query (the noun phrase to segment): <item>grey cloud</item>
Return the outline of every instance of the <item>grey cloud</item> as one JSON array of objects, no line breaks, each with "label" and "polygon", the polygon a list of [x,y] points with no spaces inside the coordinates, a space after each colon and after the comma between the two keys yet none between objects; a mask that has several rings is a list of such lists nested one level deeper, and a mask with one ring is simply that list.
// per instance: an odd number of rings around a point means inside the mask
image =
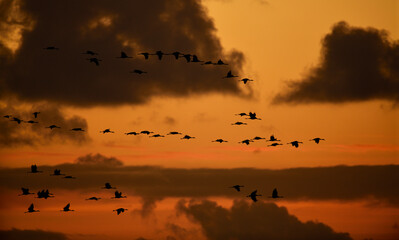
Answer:
[{"label": "grey cloud", "polygon": [[[31,110],[21,110],[18,108],[14,107],[13,102],[5,102],[5,104],[0,106],[0,133],[0,147],[24,146],[23,145],[33,146],[50,144],[55,142],[62,143],[67,141],[72,143],[81,144],[90,141],[90,137],[85,133],[71,131],[70,129],[77,127],[80,127],[87,130],[88,126],[86,120],[78,116],[66,117],[57,106],[50,104],[33,104]],[[26,121],[33,120],[39,122],[32,124],[23,122],[19,123],[3,117],[5,115],[11,115]],[[46,127],[54,124],[61,127],[60,129],[55,129],[51,130]],[[38,118],[34,118],[32,113],[36,111],[42,112],[38,116]]]},{"label": "grey cloud", "polygon": [[195,222],[200,224],[206,237],[210,240],[217,239],[233,239],[237,240],[260,239],[286,240],[291,239],[317,240],[321,239],[330,240],[348,240],[352,239],[348,233],[338,233],[323,223],[317,223],[312,221],[304,222],[299,221],[297,217],[289,214],[286,208],[280,207],[273,203],[268,203],[258,202],[255,204],[248,204],[248,202],[242,200],[234,202],[233,206],[229,209],[219,206],[216,202],[204,200],[200,202],[195,202],[185,203],[181,201],[177,206],[177,209],[185,214]]},{"label": "grey cloud", "polygon": [[14,229],[8,230],[0,230],[0,239],[5,240],[27,240],[25,239],[34,240],[65,240],[70,239],[64,234],[65,233],[40,230],[23,230],[12,228]]},{"label": "grey cloud", "polygon": [[[12,58],[4,51],[1,57],[8,60],[0,64],[1,75],[0,84],[4,87],[0,94],[4,96],[12,94],[23,100],[35,101],[46,100],[69,105],[82,106],[129,104],[145,103],[154,96],[187,96],[198,94],[221,92],[244,96],[236,80],[222,78],[230,68],[236,73],[241,73],[244,60],[243,54],[234,50],[230,52],[224,51],[217,36],[214,24],[199,0],[182,0],[120,1],[116,4],[107,0],[87,1],[74,0],[62,1],[42,0],[38,1],[21,1],[21,10],[34,24],[32,30],[24,30],[21,47]],[[204,66],[194,63],[186,63],[184,59],[175,60],[173,56],[166,56],[160,61],[153,55],[148,61],[136,54],[147,51],[153,53],[158,50],[168,53],[175,51],[196,54],[202,60],[216,61],[220,58],[229,63],[229,66]],[[101,61],[98,67],[86,60],[87,56],[80,53],[87,50],[99,51]],[[134,57],[131,59],[117,59],[121,49]],[[128,73],[134,69],[141,69],[149,73],[140,75]],[[60,47],[59,51],[47,51],[42,49],[48,46]],[[6,0],[4,4],[11,2]]]},{"label": "grey cloud", "polygon": [[86,165],[102,166],[107,167],[115,167],[122,166],[123,164],[123,162],[114,157],[107,157],[101,154],[97,154],[93,155],[94,154],[89,154],[84,156],[78,157],[75,163],[77,164]]},{"label": "grey cloud", "polygon": [[318,66],[310,70],[302,80],[289,82],[286,91],[274,96],[273,104],[287,103],[291,104],[321,102],[322,103],[340,103],[356,101],[362,101],[378,99],[383,100],[388,100],[397,103],[399,100],[399,41],[391,41],[387,32],[373,28],[365,28],[353,27],[344,22],[339,22],[333,26],[331,33],[327,34],[324,38],[322,42],[321,60]]}]

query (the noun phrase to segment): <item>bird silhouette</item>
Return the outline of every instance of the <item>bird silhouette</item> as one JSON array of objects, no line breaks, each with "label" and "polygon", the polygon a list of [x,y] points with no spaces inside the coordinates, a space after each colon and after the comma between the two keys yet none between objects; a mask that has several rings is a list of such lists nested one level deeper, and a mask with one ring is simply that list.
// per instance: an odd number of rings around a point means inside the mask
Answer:
[{"label": "bird silhouette", "polygon": [[43,198],[45,199],[54,197],[52,193],[51,194],[47,188],[46,190],[42,190],[37,192],[37,198]]},{"label": "bird silhouette", "polygon": [[234,75],[233,75],[231,71],[230,70],[224,78],[230,78],[239,77]]},{"label": "bird silhouette", "polygon": [[211,65],[215,64],[211,61],[207,61],[201,64],[202,65]]},{"label": "bird silhouette", "polygon": [[316,138],[314,138],[308,141],[313,141],[317,144],[319,144],[319,143],[322,139],[324,141],[326,140],[318,137]]},{"label": "bird silhouette", "polygon": [[149,137],[157,138],[162,137],[166,137],[164,135],[156,134],[153,135]]},{"label": "bird silhouette", "polygon": [[111,186],[111,184],[107,182],[106,184],[105,182],[105,186],[102,188],[107,189],[116,189],[116,188]]},{"label": "bird silhouette", "polygon": [[23,120],[15,117],[12,117],[14,118],[10,121],[16,121],[19,125],[22,121],[23,123]]},{"label": "bird silhouette", "polygon": [[10,115],[6,115],[2,117],[7,118],[8,118],[8,119],[12,116]]},{"label": "bird silhouette", "polygon": [[265,140],[268,141],[273,141],[271,142],[276,141],[282,141],[277,139],[277,137],[276,139],[274,135],[271,135],[269,139],[270,140]]},{"label": "bird silhouette", "polygon": [[111,131],[110,129],[106,129],[99,132],[104,134],[107,133],[114,133],[114,131]]},{"label": "bird silhouette", "polygon": [[82,54],[93,55],[91,56],[96,55],[97,55],[99,54],[95,52],[90,50],[85,51],[87,52],[80,53]]},{"label": "bird silhouette", "polygon": [[71,210],[70,207],[70,203],[69,203],[62,209],[64,210],[60,210],[66,212],[70,211],[74,211],[75,210]]},{"label": "bird silhouette", "polygon": [[185,54],[182,56],[186,59],[187,63],[191,61],[191,54]]},{"label": "bird silhouette", "polygon": [[35,124],[39,122],[32,120],[28,120],[30,121],[24,121],[24,122],[32,124]]},{"label": "bird silhouette", "polygon": [[173,55],[174,56],[176,60],[179,60],[177,59],[185,54],[183,54],[177,51],[174,52],[170,54],[164,54],[167,55]]},{"label": "bird silhouette", "polygon": [[204,62],[200,60],[199,60],[197,56],[196,55],[192,55],[192,61],[190,62]]},{"label": "bird silhouette", "polygon": [[299,147],[299,143],[303,144],[303,142],[295,141],[293,141],[286,144],[290,144],[296,148],[298,148]]},{"label": "bird silhouette", "polygon": [[132,57],[127,55],[125,52],[121,51],[121,53],[120,57],[116,57],[119,58],[132,58]]},{"label": "bird silhouette", "polygon": [[257,136],[252,139],[253,140],[260,140],[265,139],[265,138]]},{"label": "bird silhouette", "polygon": [[91,197],[85,200],[93,200],[97,201],[101,199],[102,198],[93,197]]},{"label": "bird silhouette", "polygon": [[239,122],[234,122],[236,123],[232,123],[232,125],[247,125],[247,123]]},{"label": "bird silhouette", "polygon": [[133,73],[140,74],[140,75],[144,73],[148,73],[146,72],[138,69],[135,69],[129,73]]},{"label": "bird silhouette", "polygon": [[68,175],[63,178],[70,179],[75,179],[77,178],[70,175]]},{"label": "bird silhouette", "polygon": [[246,139],[241,141],[238,143],[249,145],[251,141],[252,143],[253,141],[254,140]]},{"label": "bird silhouette", "polygon": [[279,145],[283,145],[284,144],[277,143],[273,143],[270,145],[267,146],[270,147],[275,147]]},{"label": "bird silhouette", "polygon": [[35,113],[31,113],[33,114],[36,119],[39,113],[40,115],[40,112],[33,112]]},{"label": "bird silhouette", "polygon": [[60,128],[60,127],[55,125],[51,125],[45,128],[50,128],[51,130],[55,128]]},{"label": "bird silhouette", "polygon": [[240,80],[237,81],[241,81],[245,84],[250,81],[254,81],[254,80],[246,78],[244,78]]},{"label": "bird silhouette", "polygon": [[181,135],[182,133],[175,131],[171,131],[173,132],[170,132],[166,135]]},{"label": "bird silhouette", "polygon": [[192,139],[193,139],[196,137],[192,137],[188,135],[186,135],[180,139],[189,139],[187,140]]},{"label": "bird silhouette", "polygon": [[217,139],[211,142],[220,142],[218,143],[229,142],[222,139]]},{"label": "bird silhouette", "polygon": [[237,189],[235,190],[239,192],[240,192],[241,189],[240,188],[245,186],[239,185],[235,185],[230,187],[231,188]]},{"label": "bird silhouette", "polygon": [[244,112],[236,114],[234,115],[238,115],[242,117],[243,116],[247,116],[247,113],[242,113]]},{"label": "bird silhouette", "polygon": [[53,173],[54,174],[49,174],[52,176],[57,176],[64,175],[66,174],[61,174],[61,170],[59,169],[55,169]]},{"label": "bird silhouette", "polygon": [[143,55],[146,61],[147,60],[149,59],[149,55],[150,55],[148,52],[144,52],[137,55]]},{"label": "bird silhouette", "polygon": [[59,48],[53,46],[49,46],[42,49],[46,50],[59,50]]},{"label": "bird silhouette", "polygon": [[162,58],[164,54],[162,51],[155,51],[157,52],[153,55],[157,55],[159,60],[162,60]]},{"label": "bird silhouette", "polygon": [[72,128],[71,131],[85,131],[81,128]]},{"label": "bird silhouette", "polygon": [[98,65],[99,67],[99,62],[102,61],[102,60],[95,57],[91,57],[93,58],[87,58],[87,60],[91,63],[95,63],[97,67]]},{"label": "bird silhouette", "polygon": [[124,213],[122,212],[129,210],[124,208],[123,208],[119,208],[112,211],[116,211],[117,213],[118,216],[120,213]]},{"label": "bird silhouette", "polygon": [[154,132],[146,130],[144,130],[139,133],[148,135],[152,133],[154,133]]},{"label": "bird silhouette", "polygon": [[254,112],[255,113],[249,112],[248,116],[250,117],[246,119],[255,120],[261,120],[261,119],[256,117],[256,113]]},{"label": "bird silhouette", "polygon": [[28,188],[23,188],[22,186],[21,191],[22,189],[22,194],[19,194],[19,196],[26,195],[34,194],[35,193],[30,193]]},{"label": "bird silhouette", "polygon": [[34,204],[32,203],[29,207],[27,212],[24,213],[28,213],[39,212],[39,210],[35,210],[34,208]]},{"label": "bird silhouette", "polygon": [[31,168],[31,172],[28,173],[38,173],[43,171],[38,171],[37,166],[36,164],[33,165],[31,165],[30,170]]},{"label": "bird silhouette", "polygon": [[229,65],[225,63],[220,59],[216,62],[218,63],[214,63],[214,65]]},{"label": "bird silhouette", "polygon": [[257,198],[255,197],[259,196],[263,196],[262,195],[258,195],[257,192],[257,190],[253,191],[250,195],[246,196],[249,197],[255,202],[257,202]]},{"label": "bird silhouette", "polygon": [[126,196],[122,196],[122,192],[115,191],[114,196],[115,197],[111,197],[116,199],[123,198],[128,198]]},{"label": "bird silhouette", "polygon": [[279,196],[278,193],[277,189],[275,188],[272,193],[272,196],[269,196],[269,198],[283,198],[283,196]]},{"label": "bird silhouette", "polygon": [[129,132],[124,134],[128,135],[138,135],[140,133],[134,132]]}]

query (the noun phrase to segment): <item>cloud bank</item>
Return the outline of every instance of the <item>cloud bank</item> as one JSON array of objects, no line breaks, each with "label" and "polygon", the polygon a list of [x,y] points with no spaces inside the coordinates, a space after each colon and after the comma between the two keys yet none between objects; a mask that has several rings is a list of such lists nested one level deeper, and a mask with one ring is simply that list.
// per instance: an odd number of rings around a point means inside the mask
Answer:
[{"label": "cloud bank", "polygon": [[34,240],[67,240],[69,239],[64,233],[47,231],[41,230],[23,230],[12,228],[14,229],[8,230],[0,230],[0,238],[3,240],[27,240],[25,239]]},{"label": "cloud bank", "polygon": [[358,101],[374,100],[375,99],[386,100],[398,103],[399,99],[399,41],[391,41],[386,31],[373,28],[367,28],[353,27],[344,22],[339,22],[333,26],[331,33],[327,34],[322,41],[321,59],[319,65],[311,69],[302,80],[294,81],[290,81],[286,90],[276,95],[273,100],[274,104],[288,103],[291,104],[314,103],[340,103]]}]

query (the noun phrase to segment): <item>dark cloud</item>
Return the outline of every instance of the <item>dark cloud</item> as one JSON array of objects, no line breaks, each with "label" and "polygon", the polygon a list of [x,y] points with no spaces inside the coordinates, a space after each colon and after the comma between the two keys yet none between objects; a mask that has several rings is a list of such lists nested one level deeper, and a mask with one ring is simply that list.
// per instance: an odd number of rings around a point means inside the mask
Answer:
[{"label": "dark cloud", "polygon": [[[30,187],[33,191],[45,187],[51,189],[64,189],[86,191],[101,188],[105,182],[109,182],[123,192],[130,195],[143,197],[144,215],[155,207],[155,202],[168,197],[188,197],[192,198],[213,197],[243,198],[252,191],[257,189],[264,199],[271,195],[272,189],[277,188],[286,201],[309,200],[329,200],[352,201],[368,199],[393,206],[399,208],[399,192],[392,188],[392,183],[399,182],[399,165],[369,166],[340,166],[332,167],[300,168],[276,170],[245,168],[227,169],[186,169],[166,168],[151,166],[119,166],[95,164],[65,164],[53,166],[43,166],[37,161],[39,170],[45,171],[41,174],[28,174],[30,164],[23,168],[6,168],[0,169],[0,188],[18,189],[22,186]],[[49,175],[56,167],[63,172],[78,177],[73,181],[66,181],[62,179],[51,181]],[[240,193],[229,187],[236,184],[245,185]]]},{"label": "dark cloud", "polygon": [[96,155],[91,154],[87,154],[89,155],[83,156],[78,158],[75,163],[77,164],[86,165],[98,166],[109,167],[115,167],[122,166],[123,164],[123,162],[114,157],[107,157],[103,155],[99,154],[94,154]]},{"label": "dark cloud", "polygon": [[[57,142],[59,143],[68,142],[80,144],[91,140],[87,134],[88,133],[70,131],[73,128],[80,127],[87,130],[88,126],[86,120],[78,116],[67,117],[63,114],[58,106],[50,104],[35,104],[29,109],[20,108],[24,105],[17,104],[15,105],[11,102],[0,102],[0,147],[9,147],[26,145],[30,146],[45,145]],[[38,122],[32,124],[24,122],[18,123],[7,118],[4,118],[5,115],[11,115],[25,121],[32,120]],[[51,130],[45,127],[47,127],[53,124],[62,127],[59,129],[55,129]],[[35,119],[32,113],[37,111],[41,113]]]},{"label": "dark cloud", "polygon": [[[24,100],[33,101],[45,100],[77,106],[132,104],[144,103],[154,96],[185,96],[216,92],[242,94],[236,80],[222,78],[230,68],[236,73],[241,73],[244,58],[243,54],[234,50],[229,53],[224,51],[217,36],[214,24],[199,0],[180,0],[120,1],[116,4],[108,0],[86,1],[75,0],[61,1],[41,0],[39,1],[20,1],[21,12],[34,23],[32,29],[23,31],[21,45],[15,55],[7,61],[2,61],[0,67],[2,78],[0,82],[4,87],[0,94],[5,95],[13,94]],[[184,59],[175,60],[173,56],[165,56],[161,62],[154,55],[147,61],[137,53],[148,51],[152,53],[158,50],[168,53],[176,51],[195,54],[202,60],[217,61],[220,57],[230,66],[205,66],[195,63],[186,63]],[[86,60],[87,56],[80,53],[90,49],[100,53],[98,57],[102,60],[98,67]],[[131,59],[118,59],[121,49],[134,57]],[[140,75],[128,73],[134,69],[141,69],[149,73]],[[57,46],[60,50],[50,51],[42,50],[48,46]],[[4,11],[7,16],[12,15],[11,11]],[[6,0],[3,5],[12,1]]]},{"label": "dark cloud", "polygon": [[191,219],[200,224],[206,237],[210,240],[229,239],[241,240],[258,239],[266,239],[283,240],[296,239],[317,240],[321,239],[330,240],[348,240],[352,239],[348,233],[338,233],[325,224],[311,221],[305,222],[299,221],[297,217],[289,214],[285,207],[279,207],[273,203],[268,203],[258,202],[255,204],[248,204],[248,202],[242,200],[234,202],[233,206],[229,209],[219,206],[216,202],[204,200],[200,202],[195,202],[185,203],[181,201],[176,208],[185,214]]},{"label": "dark cloud", "polygon": [[27,240],[25,239],[34,240],[65,240],[69,239],[64,233],[47,231],[41,230],[23,230],[12,228],[14,229],[8,230],[0,230],[0,239],[5,240]]},{"label": "dark cloud", "polygon": [[291,103],[289,104],[320,102],[339,103],[355,101],[362,101],[378,99],[391,101],[395,102],[399,102],[399,41],[391,42],[387,32],[373,28],[366,28],[352,27],[344,22],[340,22],[333,26],[331,33],[326,35],[322,41],[321,62],[318,66],[310,70],[304,78],[299,81],[292,81],[288,83],[288,89],[283,93],[278,94],[273,101],[275,104],[282,103]]}]

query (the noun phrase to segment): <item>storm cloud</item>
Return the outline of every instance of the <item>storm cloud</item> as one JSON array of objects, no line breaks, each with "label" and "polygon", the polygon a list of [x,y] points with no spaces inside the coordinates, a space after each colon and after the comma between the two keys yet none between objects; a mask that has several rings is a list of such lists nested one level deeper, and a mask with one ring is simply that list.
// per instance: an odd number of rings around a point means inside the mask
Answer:
[{"label": "storm cloud", "polygon": [[287,103],[291,104],[308,103],[338,103],[373,100],[377,99],[382,100],[386,100],[398,103],[399,99],[399,41],[391,41],[387,32],[373,28],[363,28],[350,26],[345,22],[339,22],[333,26],[331,33],[327,34],[322,41],[321,59],[319,65],[311,69],[302,80],[288,82],[288,86],[285,92],[280,93],[274,97],[273,102],[275,104]]},{"label": "storm cloud", "polygon": [[228,239],[242,240],[255,239],[268,239],[283,240],[296,239],[317,240],[321,239],[330,240],[348,240],[352,239],[348,233],[338,233],[323,223],[317,223],[312,221],[304,222],[299,221],[294,215],[290,215],[285,207],[279,207],[273,203],[267,203],[259,202],[255,204],[249,204],[244,200],[235,201],[231,209],[227,209],[212,201],[205,200],[200,202],[189,202],[188,204],[182,201],[178,204],[177,209],[186,215],[195,222],[200,224],[205,235],[209,240]]},{"label": "storm cloud", "polygon": [[[35,104],[28,108],[24,108],[19,104],[15,104],[19,108],[13,106],[12,102],[6,102],[3,106],[0,101],[0,133],[0,148],[4,147],[25,146],[33,146],[44,145],[52,143],[62,143],[67,142],[81,144],[90,141],[90,138],[86,132],[75,132],[70,130],[73,128],[80,127],[87,130],[88,126],[86,120],[78,116],[74,116],[68,117],[64,115],[56,105],[50,104]],[[58,129],[51,130],[47,127],[54,124],[62,128]],[[12,117],[18,118],[24,121],[19,124],[15,121],[11,121]],[[40,111],[37,118],[34,119],[33,112]],[[5,118],[4,115],[11,115],[11,118]],[[26,123],[31,120],[38,123]]]},{"label": "storm cloud", "polygon": [[[121,104],[138,104],[146,102],[155,96],[185,96],[215,92],[245,95],[240,89],[237,81],[223,78],[230,69],[236,74],[241,74],[244,58],[243,54],[235,50],[227,52],[222,47],[213,22],[199,0],[180,0],[118,1],[118,4],[105,0],[87,1],[73,0],[53,1],[49,0],[31,1],[7,1],[2,1],[1,10],[8,16],[0,19],[3,31],[10,35],[14,32],[22,32],[19,46],[14,55],[5,46],[4,42],[13,43],[9,38],[3,39],[0,69],[2,77],[0,81],[0,96],[16,95],[20,100],[37,101],[45,100],[75,106],[116,105]],[[203,61],[223,59],[229,66],[202,65],[198,63],[188,63],[182,58],[177,60],[172,56],[164,56],[161,62],[152,54],[147,61],[138,53],[145,52],[154,53],[159,50],[169,54],[175,51],[197,55]],[[17,4],[24,19],[30,19],[17,25],[5,20],[13,18],[16,14],[10,2]],[[98,52],[97,58],[101,59],[99,67],[88,61],[89,56],[80,54],[88,50]],[[118,59],[122,50],[132,57],[128,59]],[[136,68],[149,73],[140,75],[131,73]],[[55,46],[60,50],[43,50],[48,46]]]}]

